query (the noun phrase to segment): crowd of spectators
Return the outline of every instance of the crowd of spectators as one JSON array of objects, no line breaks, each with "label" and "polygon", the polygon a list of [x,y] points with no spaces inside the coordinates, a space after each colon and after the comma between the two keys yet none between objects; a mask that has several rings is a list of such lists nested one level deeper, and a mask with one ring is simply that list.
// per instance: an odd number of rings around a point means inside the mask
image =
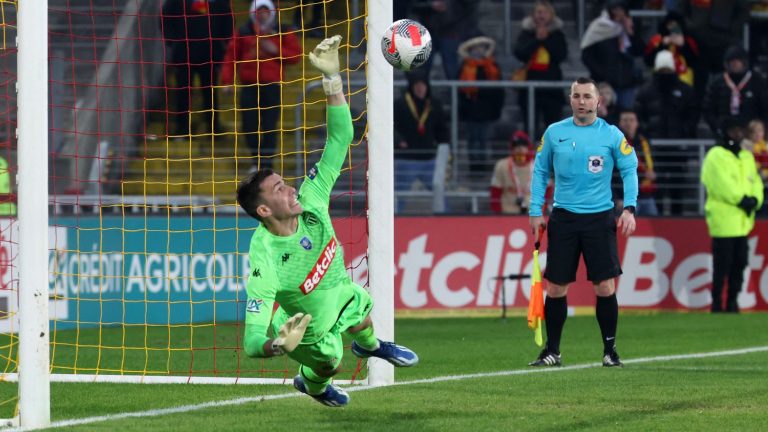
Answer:
[{"label": "crowd of spectators", "polygon": [[[765,76],[768,51],[765,19],[750,20],[750,11],[768,12],[768,0],[607,0],[587,2],[588,24],[580,38],[571,42],[579,47],[580,65],[569,64],[599,82],[598,116],[623,129],[641,154],[645,179],[654,185],[644,191],[657,201],[647,207],[646,214],[654,214],[659,200],[666,197],[672,204],[664,213],[682,214],[681,193],[686,182],[685,165],[695,147],[677,142],[654,148],[653,141],[724,137],[723,124],[736,119],[756,135],[744,142],[751,147],[768,185],[768,156],[762,127],[768,119],[768,87]],[[394,146],[399,190],[405,190],[415,179],[427,183],[433,171],[437,144],[448,141],[448,118],[444,106],[429,87],[430,77],[468,82],[508,80],[561,82],[564,78],[563,67],[569,60],[569,44],[563,20],[550,0],[531,1],[523,18],[515,23],[516,37],[511,48],[514,59],[499,60],[496,40],[480,31],[477,0],[395,0],[392,5],[395,19],[410,17],[422,22],[432,34],[433,53],[428,63],[408,78],[409,85],[396,104]],[[213,134],[222,129],[215,110],[217,92],[212,90],[213,84],[223,85],[225,95],[235,83],[241,112],[241,128],[256,160],[266,166],[274,155],[281,93],[280,88],[285,66],[299,62],[302,51],[297,34],[280,27],[275,17],[276,5],[269,0],[251,1],[251,19],[239,29],[232,27],[231,0],[168,0],[163,11],[163,27],[167,50],[169,87],[174,89],[173,121],[169,133],[182,137],[193,133],[189,116],[191,89],[200,89]],[[487,180],[495,167],[490,140],[496,130],[526,132],[535,143],[548,125],[566,116],[567,96],[562,88],[537,88],[531,103],[527,88],[516,88],[509,99],[499,89],[463,85],[459,91],[460,139],[466,143],[469,178]],[[631,16],[634,9],[654,9],[667,11],[652,24]],[[309,23],[296,22],[317,31],[322,10],[312,7]],[[750,51],[745,50],[744,27],[750,22]],[[493,210],[521,209],[525,206],[501,205],[498,199]],[[504,108],[516,105],[519,109],[504,117]],[[432,70],[432,62],[439,58],[442,71]],[[510,60],[518,62],[519,68],[509,68]],[[508,127],[495,128],[501,118]]]}]

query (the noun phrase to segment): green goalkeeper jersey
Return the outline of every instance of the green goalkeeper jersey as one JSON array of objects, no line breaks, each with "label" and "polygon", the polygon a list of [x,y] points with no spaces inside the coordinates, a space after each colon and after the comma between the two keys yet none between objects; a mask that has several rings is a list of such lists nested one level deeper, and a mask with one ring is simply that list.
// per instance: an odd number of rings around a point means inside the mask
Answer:
[{"label": "green goalkeeper jersey", "polygon": [[342,249],[336,237],[328,209],[331,191],[346,157],[353,135],[351,115],[347,105],[328,105],[327,123],[328,136],[321,160],[308,171],[299,191],[298,199],[304,211],[299,217],[297,231],[289,236],[278,236],[271,233],[262,225],[257,227],[250,242],[249,255],[251,270],[247,285],[246,322],[246,347],[250,356],[263,356],[263,345],[269,338],[267,334],[275,301],[290,316],[300,312],[313,316],[302,341],[302,345],[318,342],[333,326],[343,308],[353,297],[351,277],[346,272]]}]

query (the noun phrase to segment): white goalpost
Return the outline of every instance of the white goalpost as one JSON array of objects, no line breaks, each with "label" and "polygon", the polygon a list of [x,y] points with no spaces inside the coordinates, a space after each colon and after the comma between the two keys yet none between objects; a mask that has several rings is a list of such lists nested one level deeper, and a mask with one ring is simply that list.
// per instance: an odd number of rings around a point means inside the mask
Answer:
[{"label": "white goalpost", "polygon": [[[368,62],[366,76],[368,84],[367,105],[369,131],[368,136],[368,213],[369,235],[368,253],[369,259],[369,284],[374,303],[372,317],[377,335],[384,340],[394,340],[394,188],[393,155],[393,68],[386,61],[381,53],[380,38],[388,27],[392,20],[392,2],[388,0],[368,0],[367,45]],[[385,385],[394,383],[394,367],[384,360],[373,358],[369,360],[369,371],[368,380],[370,385]]]},{"label": "white goalpost", "polygon": [[18,370],[19,376],[19,425],[25,429],[44,428],[50,424],[49,332],[48,311],[48,276],[46,271],[48,259],[48,46],[48,0],[21,0],[18,7],[17,61],[18,89],[18,169],[19,281],[18,288],[19,340]]}]

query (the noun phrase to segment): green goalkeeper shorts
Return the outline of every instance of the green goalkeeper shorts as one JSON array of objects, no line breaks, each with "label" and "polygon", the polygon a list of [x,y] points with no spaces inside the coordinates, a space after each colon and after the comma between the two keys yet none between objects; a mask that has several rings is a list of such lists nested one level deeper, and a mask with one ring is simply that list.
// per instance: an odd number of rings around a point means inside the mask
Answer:
[{"label": "green goalkeeper shorts", "polygon": [[[349,328],[360,324],[370,313],[372,306],[372,300],[368,292],[358,285],[350,282],[352,286],[353,297],[339,314],[339,318],[330,330],[318,342],[311,344],[301,344],[292,352],[287,355],[299,363],[316,371],[330,373],[337,368],[342,359],[344,349],[341,334]],[[279,327],[289,318],[286,312],[279,307],[273,318],[272,323],[274,334],[277,334]]]}]

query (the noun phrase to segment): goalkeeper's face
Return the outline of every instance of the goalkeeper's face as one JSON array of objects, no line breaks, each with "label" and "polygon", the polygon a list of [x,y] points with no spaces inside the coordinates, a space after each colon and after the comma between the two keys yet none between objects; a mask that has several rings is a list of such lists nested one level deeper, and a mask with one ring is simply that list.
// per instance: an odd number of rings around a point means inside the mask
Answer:
[{"label": "goalkeeper's face", "polygon": [[259,213],[264,217],[271,217],[279,221],[289,219],[299,215],[303,212],[303,208],[297,199],[297,194],[295,188],[285,183],[282,177],[278,174],[272,174],[263,180],[261,184],[261,203],[259,206]]}]

